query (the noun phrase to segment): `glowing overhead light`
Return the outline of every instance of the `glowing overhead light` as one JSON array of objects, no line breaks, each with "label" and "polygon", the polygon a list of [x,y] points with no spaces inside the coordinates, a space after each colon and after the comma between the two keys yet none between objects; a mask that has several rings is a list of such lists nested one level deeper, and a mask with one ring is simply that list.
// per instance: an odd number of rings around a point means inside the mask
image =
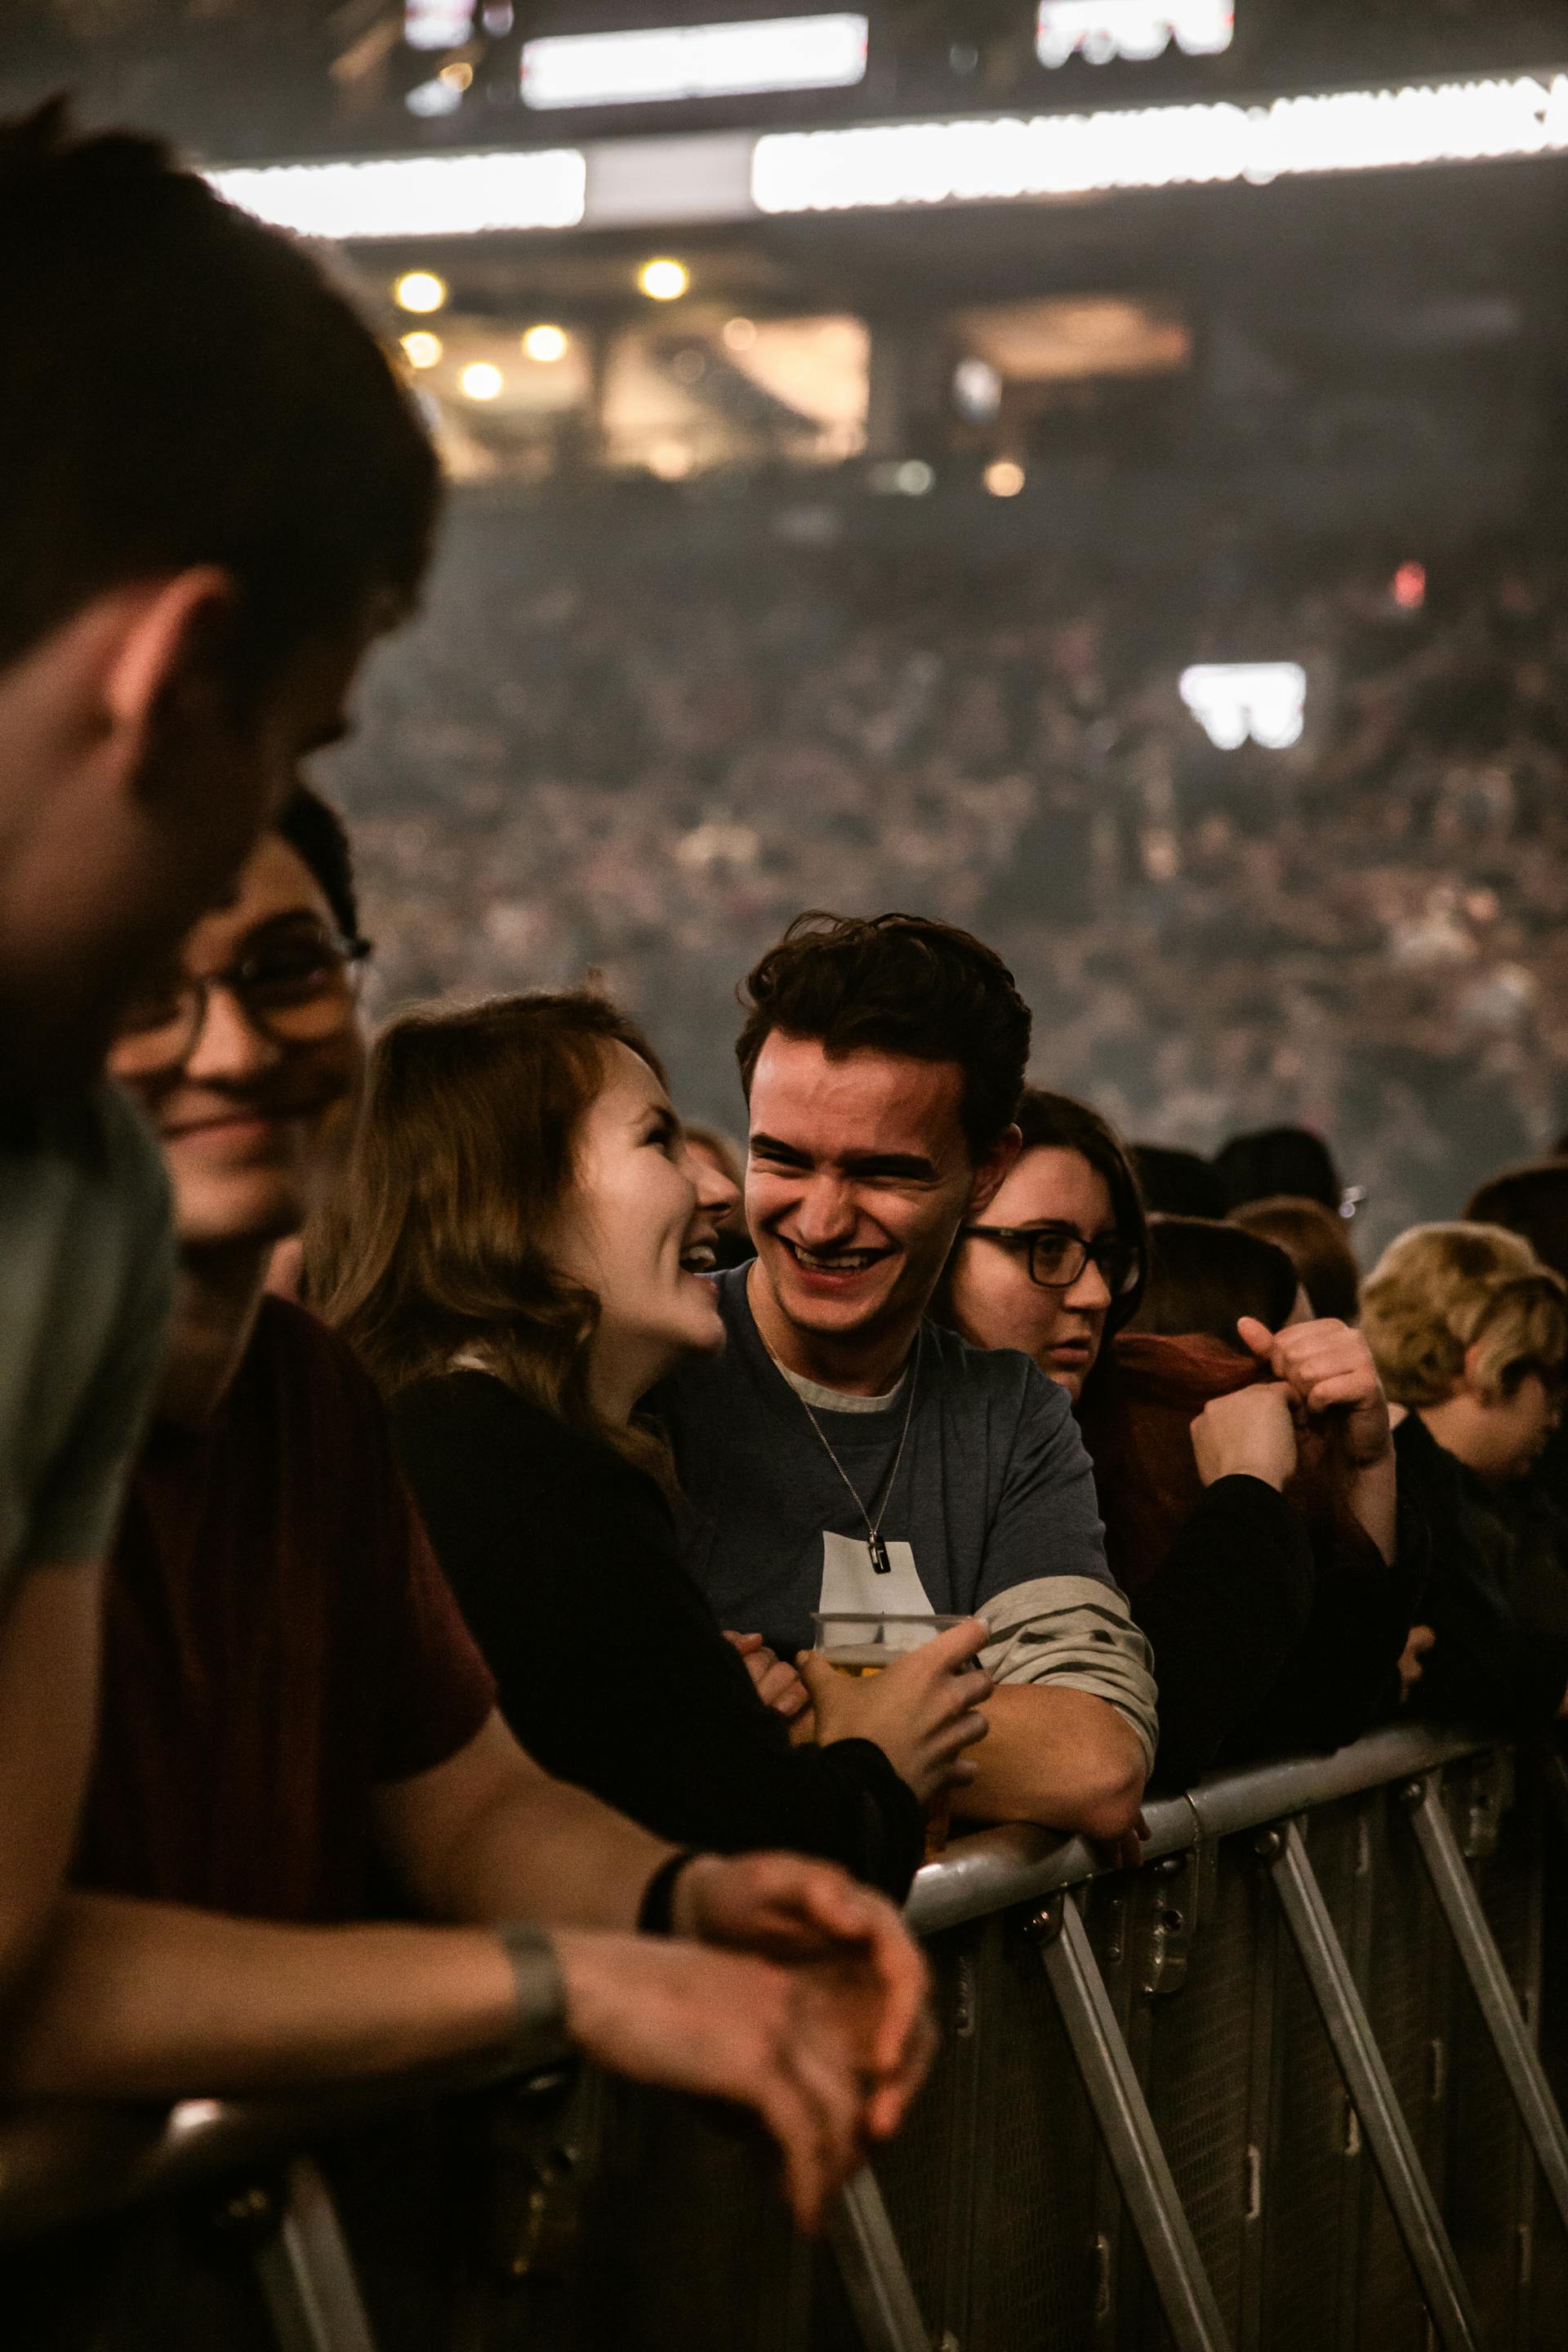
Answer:
[{"label": "glowing overhead light", "polygon": [[538,362],[553,363],[563,358],[569,347],[568,337],[561,328],[553,324],[539,323],[526,331],[521,339],[521,347],[526,356]]},{"label": "glowing overhead light", "polygon": [[524,42],[521,56],[521,96],[528,106],[545,109],[689,100],[778,90],[846,87],[860,82],[866,72],[868,21],[864,15],[835,14],[744,22],[552,37]]},{"label": "glowing overhead light", "polygon": [[1026,476],[1023,467],[1013,460],[998,459],[986,466],[983,478],[985,488],[992,496],[1008,498],[1017,495],[1025,488]]},{"label": "glowing overhead light", "polygon": [[446,281],[433,272],[412,271],[400,276],[394,285],[395,300],[406,310],[421,314],[435,312],[445,305],[449,295]]},{"label": "glowing overhead light", "polygon": [[409,363],[416,369],[425,370],[438,364],[443,355],[444,345],[439,336],[426,331],[414,331],[401,337],[401,347]]},{"label": "glowing overhead light", "polygon": [[576,150],[558,149],[242,168],[214,173],[210,180],[219,194],[261,220],[306,236],[342,240],[434,236],[574,226],[583,219],[586,182],[585,158]]},{"label": "glowing overhead light", "polygon": [[642,292],[650,299],[661,301],[676,299],[684,295],[689,287],[689,273],[683,264],[675,259],[660,257],[648,260],[639,270],[637,283]]},{"label": "glowing overhead light", "polygon": [[1400,564],[1395,572],[1392,585],[1393,597],[1397,605],[1405,610],[1418,609],[1424,604],[1426,592],[1426,575],[1425,566],[1417,561],[1408,561]]},{"label": "glowing overhead light", "polygon": [[983,357],[972,356],[958,361],[953,372],[952,390],[955,407],[972,423],[985,423],[994,418],[999,412],[1003,388],[1002,379],[997,368]]},{"label": "glowing overhead light", "polygon": [[1186,55],[1216,55],[1229,47],[1234,37],[1233,0],[1163,0],[1163,5],[1149,5],[1149,0],[1041,0],[1037,24],[1037,53],[1045,66],[1057,68],[1077,52],[1096,66],[1117,58],[1143,62],[1163,54],[1173,37]]},{"label": "glowing overhead light", "polygon": [[1231,751],[1249,738],[1267,748],[1284,750],[1300,740],[1303,730],[1306,676],[1302,667],[1293,662],[1203,664],[1183,671],[1179,683],[1181,697],[1215,746]]},{"label": "glowing overhead light", "polygon": [[468,38],[472,31],[473,0],[405,0],[404,19],[405,39],[410,47],[424,50],[437,50],[458,47]]},{"label": "glowing overhead light", "polygon": [[472,65],[465,60],[455,60],[443,67],[437,77],[439,81],[459,92],[466,92],[472,85],[474,77]]},{"label": "glowing overhead light", "polygon": [[460,389],[466,397],[475,402],[486,402],[495,399],[503,389],[504,380],[500,370],[489,362],[477,362],[465,366],[459,379]]},{"label": "glowing overhead light", "polygon": [[935,471],[928,462],[915,458],[879,466],[872,470],[873,487],[904,496],[920,497],[928,494],[934,485]]},{"label": "glowing overhead light", "polygon": [[1568,151],[1568,72],[1547,80],[1529,76],[1287,98],[1248,108],[1227,102],[1111,110],[1085,114],[938,121],[761,136],[753,149],[752,191],[757,208],[767,214],[1069,196],[1100,191],[1245,180],[1260,184],[1283,176],[1541,154]]},{"label": "glowing overhead light", "polygon": [[438,119],[455,113],[462,104],[462,89],[438,76],[410,89],[405,95],[404,102],[407,110],[420,119]]},{"label": "glowing overhead light", "polygon": [[757,341],[757,329],[753,321],[744,317],[736,317],[726,321],[721,331],[721,336],[726,348],[732,352],[744,352],[753,348]]}]

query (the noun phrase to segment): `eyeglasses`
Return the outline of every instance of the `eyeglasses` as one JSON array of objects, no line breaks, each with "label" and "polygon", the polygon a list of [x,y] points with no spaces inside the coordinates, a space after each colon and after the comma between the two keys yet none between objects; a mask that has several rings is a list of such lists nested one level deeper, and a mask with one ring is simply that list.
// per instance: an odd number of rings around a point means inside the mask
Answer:
[{"label": "eyeglasses", "polygon": [[324,1042],[347,1022],[359,992],[364,961],[372,952],[370,942],[313,929],[263,943],[227,970],[205,977],[172,976],[165,985],[147,988],[122,1009],[112,1048],[114,1075],[132,1079],[161,1075],[179,1066],[194,1051],[205,1026],[213,991],[221,990],[236,1001],[248,1024],[277,1042],[289,1045]]},{"label": "eyeglasses", "polygon": [[1018,1229],[976,1225],[963,1228],[965,1238],[984,1238],[1025,1259],[1029,1279],[1038,1286],[1068,1290],[1078,1281],[1092,1260],[1112,1297],[1123,1296],[1135,1286],[1142,1269],[1140,1251],[1115,1234],[1089,1242],[1069,1226],[1049,1226]]}]

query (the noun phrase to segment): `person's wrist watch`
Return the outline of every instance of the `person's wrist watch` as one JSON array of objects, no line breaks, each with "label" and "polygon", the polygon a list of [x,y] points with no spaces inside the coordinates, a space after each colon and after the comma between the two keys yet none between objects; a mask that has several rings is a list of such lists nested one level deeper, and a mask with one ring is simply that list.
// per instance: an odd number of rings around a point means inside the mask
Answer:
[{"label": "person's wrist watch", "polygon": [[521,2069],[554,2063],[569,2053],[572,2046],[566,2021],[566,1990],[550,1932],[535,1922],[515,1921],[500,1924],[493,1929],[506,1954],[513,1974],[516,2008],[510,2057]]}]

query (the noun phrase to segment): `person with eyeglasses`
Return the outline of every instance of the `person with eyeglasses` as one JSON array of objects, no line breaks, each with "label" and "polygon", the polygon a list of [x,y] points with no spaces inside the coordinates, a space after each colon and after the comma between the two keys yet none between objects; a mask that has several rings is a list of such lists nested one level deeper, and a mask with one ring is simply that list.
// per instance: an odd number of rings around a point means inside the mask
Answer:
[{"label": "person with eyeglasses", "polygon": [[1273,1748],[1333,1748],[1397,1706],[1411,1610],[1427,1553],[1418,1514],[1399,1505],[1387,1407],[1365,1342],[1340,1321],[1317,1318],[1275,1330],[1245,1317],[1229,1349],[1211,1336],[1131,1331],[1149,1280],[1149,1223],[1130,1156],[1104,1118],[1074,1099],[1030,1087],[1016,1112],[1023,1148],[984,1211],[960,1231],[937,1309],[971,1344],[1025,1351],[1069,1395],[1093,1465],[1110,1564],[1153,1650],[1161,1699],[1155,1785],[1184,1787],[1214,1763]]},{"label": "person with eyeglasses", "polygon": [[[150,1433],[132,1475],[106,1582],[99,1747],[47,1982],[7,2017],[0,2096],[151,2100],[307,2089],[464,2057],[552,2063],[575,2052],[632,2078],[749,2106],[782,2147],[795,2213],[811,2227],[870,2143],[893,2130],[931,2056],[924,1963],[889,1901],[826,1862],[779,1851],[720,1853],[657,1835],[539,1766],[518,1744],[402,1481],[381,1400],[346,1342],[311,1314],[263,1290],[269,1255],[336,1175],[332,1126],[359,1087],[365,1050],[354,1001],[364,954],[351,904],[332,904],[322,806],[299,792],[243,867],[235,895],[188,934],[180,965],[125,1009],[109,1066],[159,1132],[172,1181],[179,1258],[170,1344]],[[74,2341],[113,2342],[115,2232],[38,2252],[53,2293],[98,2302]],[[10,2270],[0,2263],[0,2303],[16,2309]],[[169,2310],[168,2341],[193,2341]]]}]

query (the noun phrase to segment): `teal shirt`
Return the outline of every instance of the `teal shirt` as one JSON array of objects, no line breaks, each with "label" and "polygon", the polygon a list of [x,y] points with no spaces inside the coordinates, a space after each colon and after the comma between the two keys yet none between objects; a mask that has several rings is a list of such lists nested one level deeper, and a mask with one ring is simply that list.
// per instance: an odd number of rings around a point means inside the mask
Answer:
[{"label": "teal shirt", "polygon": [[170,1302],[173,1257],[167,1184],[156,1144],[132,1107],[116,1088],[106,1084],[54,1098],[0,1095],[0,1610],[21,1571],[34,1565],[89,1560],[107,1553],[117,1520],[125,1470],[140,1442],[162,1356]]}]

